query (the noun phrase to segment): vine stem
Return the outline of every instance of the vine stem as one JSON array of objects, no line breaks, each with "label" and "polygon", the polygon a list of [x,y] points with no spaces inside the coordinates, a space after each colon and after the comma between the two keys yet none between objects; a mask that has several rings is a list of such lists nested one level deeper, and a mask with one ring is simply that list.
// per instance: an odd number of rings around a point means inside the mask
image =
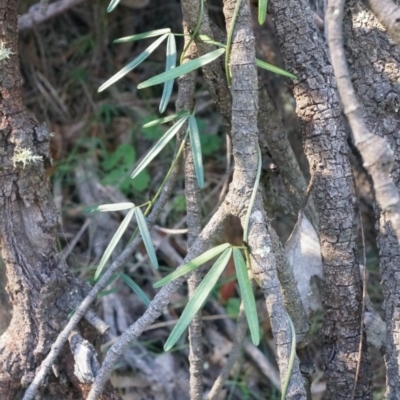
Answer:
[{"label": "vine stem", "polygon": [[231,76],[230,69],[229,65],[231,48],[233,32],[235,27],[236,20],[238,15],[241,3],[241,0],[237,0],[237,1],[229,28],[227,39],[227,42],[225,56],[225,64],[226,76],[229,88],[230,86],[231,88]]},{"label": "vine stem", "polygon": [[191,34],[190,39],[189,41],[185,47],[181,55],[180,62],[181,66],[183,62],[185,57],[185,54],[188,49],[197,35],[200,29],[204,13],[204,0],[201,0],[200,2],[200,6],[199,17],[195,28],[192,35]]}]

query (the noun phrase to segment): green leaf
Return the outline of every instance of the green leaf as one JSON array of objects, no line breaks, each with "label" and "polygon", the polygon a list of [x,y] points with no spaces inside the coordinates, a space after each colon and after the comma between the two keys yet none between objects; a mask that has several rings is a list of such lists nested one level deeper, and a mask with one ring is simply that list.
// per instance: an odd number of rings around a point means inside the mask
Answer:
[{"label": "green leaf", "polygon": [[178,118],[180,118],[184,116],[189,116],[190,114],[190,112],[186,110],[184,110],[177,113],[161,118],[151,121],[143,125],[143,128],[149,128],[158,125],[166,123]]},{"label": "green leaf", "polygon": [[199,187],[202,188],[204,187],[204,174],[202,158],[202,152],[198,126],[195,118],[192,114],[189,118],[189,132],[191,147],[193,155],[193,161],[198,184]]},{"label": "green leaf", "polygon": [[255,181],[250,200],[246,216],[244,228],[243,233],[243,240],[246,244],[248,240],[248,232],[250,220],[250,218],[252,210],[258,190],[261,172],[262,159],[260,147],[258,145],[258,163]]},{"label": "green leaf", "polygon": [[132,180],[129,176],[123,183],[121,186],[121,190],[124,190],[129,191],[129,188],[132,188],[138,192],[142,192],[148,188],[152,180],[152,179],[148,171],[145,169],[138,174],[134,180]]},{"label": "green leaf", "polygon": [[222,43],[213,40],[213,39],[206,35],[201,34],[200,36],[199,34],[199,39],[208,44],[211,44],[222,48],[226,48],[226,45]]},{"label": "green leaf", "polygon": [[89,207],[84,208],[84,212],[88,213],[91,212],[108,212],[124,210],[129,209],[135,206],[134,203],[126,202],[125,203],[107,204],[97,206]]},{"label": "green leaf", "polygon": [[164,350],[167,351],[172,348],[188,326],[195,315],[205,303],[209,295],[216,283],[226,266],[232,254],[232,248],[227,248],[217,260],[206,276],[204,278],[196,290],[193,296],[188,303],[186,307],[164,346]]},{"label": "green leaf", "polygon": [[202,133],[200,137],[201,144],[202,148],[202,152],[204,156],[208,156],[213,154],[221,148],[223,141],[221,137],[216,135]]},{"label": "green leaf", "polygon": [[198,257],[183,265],[178,269],[154,284],[153,287],[156,288],[160,287],[192,271],[210,260],[218,255],[231,246],[229,243],[225,243],[209,250],[205,252]]},{"label": "green leaf", "polygon": [[133,179],[153,160],[157,155],[167,144],[172,138],[181,128],[186,121],[188,116],[182,118],[170,128],[156,144],[148,153],[132,173],[131,178]]},{"label": "green leaf", "polygon": [[117,167],[124,167],[121,169],[130,169],[131,165],[135,162],[136,158],[136,153],[135,149],[132,145],[126,144],[120,144],[116,150],[110,153],[105,151],[103,155],[104,159],[101,165],[105,171],[109,171],[117,169]]},{"label": "green leaf", "polygon": [[[170,34],[168,38],[166,52],[166,72],[174,68],[175,68],[177,59],[176,46],[175,38],[173,34]],[[164,87],[162,97],[160,102],[159,111],[162,114],[165,110],[167,106],[171,96],[173,88],[174,83],[174,79],[170,79],[164,83]]]},{"label": "green leaf", "polygon": [[265,69],[271,72],[284,76],[288,77],[295,80],[299,79],[297,77],[297,76],[280,68],[267,63],[258,59],[256,59],[256,65],[261,68]]},{"label": "green leaf", "polygon": [[237,278],[239,285],[241,297],[244,304],[245,311],[248,324],[251,334],[253,344],[257,347],[260,341],[259,325],[255,299],[250,280],[248,274],[246,263],[241,252],[238,248],[233,248],[233,255]]},{"label": "green leaf", "polygon": [[100,87],[97,92],[100,92],[104,90],[119,80],[131,71],[145,60],[163,41],[167,38],[168,34],[164,34],[152,44],[143,52],[139,56],[133,60],[116,74],[102,85]]},{"label": "green leaf", "polygon": [[259,0],[258,5],[258,20],[260,25],[263,25],[266,19],[267,11],[267,5],[268,1],[266,0]]},{"label": "green leaf", "polygon": [[292,341],[291,346],[291,351],[289,359],[288,367],[282,388],[281,400],[285,400],[286,398],[286,394],[293,368],[294,361],[296,352],[296,334],[294,326],[292,321],[289,315],[287,315],[291,332]]},{"label": "green leaf", "polygon": [[136,218],[138,225],[142,238],[144,244],[150,260],[154,268],[158,270],[158,262],[153,244],[149,230],[144,216],[142,211],[138,206],[135,211]]},{"label": "green leaf", "polygon": [[170,28],[163,28],[165,29],[160,29],[154,30],[139,34],[137,34],[130,36],[124,37],[114,40],[114,43],[123,43],[136,41],[148,38],[153,37],[159,36],[163,34],[169,33],[171,32]]},{"label": "green leaf", "polygon": [[138,296],[147,307],[150,305],[150,300],[144,291],[127,275],[123,273],[118,274],[124,282],[132,289],[134,293],[138,295]]},{"label": "green leaf", "polygon": [[113,11],[117,6],[119,4],[120,0],[111,0],[111,1],[107,9],[108,14],[109,13]]},{"label": "green leaf", "polygon": [[168,80],[177,78],[182,75],[186,74],[207,64],[215,60],[222,55],[225,51],[225,49],[218,49],[200,57],[190,61],[171,70],[160,74],[153,77],[143,82],[138,85],[138,89],[141,89],[163,83]]},{"label": "green leaf", "polygon": [[111,240],[104,253],[95,274],[95,280],[98,279],[104,267],[108,261],[112,253],[128,226],[132,218],[135,211],[135,207],[132,207],[122,222]]}]

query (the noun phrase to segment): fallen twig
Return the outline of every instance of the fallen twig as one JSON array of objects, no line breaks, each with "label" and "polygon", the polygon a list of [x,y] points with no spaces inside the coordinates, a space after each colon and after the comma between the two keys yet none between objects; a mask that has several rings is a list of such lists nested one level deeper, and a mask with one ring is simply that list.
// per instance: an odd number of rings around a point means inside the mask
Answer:
[{"label": "fallen twig", "polygon": [[28,30],[54,17],[79,4],[86,0],[59,0],[47,5],[43,8],[41,2],[30,7],[28,12],[19,17],[18,23],[18,27],[19,31]]}]

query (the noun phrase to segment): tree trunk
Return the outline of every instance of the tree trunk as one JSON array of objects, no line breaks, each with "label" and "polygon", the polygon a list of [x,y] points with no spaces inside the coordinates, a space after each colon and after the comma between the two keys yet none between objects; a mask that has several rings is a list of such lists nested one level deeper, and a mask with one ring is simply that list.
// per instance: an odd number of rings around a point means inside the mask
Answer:
[{"label": "tree trunk", "polygon": [[[324,287],[322,298],[325,313],[323,325],[321,329],[322,353],[327,381],[326,399],[351,399],[356,377],[362,313],[361,305],[362,289],[355,242],[357,231],[356,197],[354,192],[352,172],[347,154],[348,150],[345,131],[326,43],[315,24],[306,0],[282,2],[272,2],[271,6],[277,29],[277,34],[287,69],[298,76],[293,88],[297,106],[297,113],[301,120],[305,150],[315,182],[314,187],[314,200],[319,216],[320,239],[324,270]],[[364,343],[359,377],[354,398],[372,399],[372,373],[366,343]]]},{"label": "tree trunk", "polygon": [[[18,53],[17,0],[1,0],[0,5],[0,140],[1,164],[0,185],[2,194],[0,198],[0,235],[1,253],[6,269],[8,283],[7,290],[13,309],[13,316],[7,331],[0,337],[0,399],[5,400],[19,398],[19,392],[31,382],[37,369],[71,312],[85,295],[85,287],[70,274],[66,265],[59,257],[56,246],[56,232],[58,217],[51,195],[45,169],[52,164],[49,149],[49,134],[45,126],[38,123],[34,116],[27,112],[22,101]],[[89,385],[81,382],[74,373],[74,359],[68,345],[64,347],[58,364],[53,367],[54,374],[48,378],[47,387],[41,391],[41,399],[79,399],[84,397]],[[87,326],[81,331],[94,341],[98,336]],[[105,393],[104,399],[119,399],[109,388]]]},{"label": "tree trunk", "polygon": [[[400,126],[399,108],[400,104],[400,89],[398,81],[398,73],[400,66],[400,48],[390,40],[375,16],[358,1],[352,1],[348,3],[343,28],[349,66],[352,73],[352,81],[359,100],[362,104],[364,109],[364,117],[369,128],[373,132],[387,139],[394,153],[394,163],[391,175],[396,186],[400,191],[400,144],[398,137]],[[387,374],[386,398],[391,400],[400,399],[400,338],[398,333],[400,329],[400,293],[398,289],[400,284],[400,249],[398,240],[389,223],[385,214],[380,214],[380,218],[377,242],[379,249],[382,284],[385,299],[384,304],[387,335],[385,359]]]}]

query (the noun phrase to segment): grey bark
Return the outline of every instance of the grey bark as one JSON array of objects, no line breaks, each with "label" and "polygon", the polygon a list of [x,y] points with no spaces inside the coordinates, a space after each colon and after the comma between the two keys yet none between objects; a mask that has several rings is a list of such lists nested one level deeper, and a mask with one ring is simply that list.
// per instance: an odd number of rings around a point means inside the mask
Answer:
[{"label": "grey bark", "polygon": [[400,44],[400,9],[396,1],[388,0],[364,0],[365,3],[371,10],[376,16],[380,23],[386,28],[388,33],[394,41],[398,44]]},{"label": "grey bark", "polygon": [[[32,382],[40,364],[67,320],[70,312],[86,296],[87,288],[74,278],[57,252],[56,244],[58,216],[51,195],[45,171],[51,164],[49,148],[49,132],[23,107],[18,52],[17,0],[5,0],[0,3],[0,38],[3,54],[0,58],[0,142],[1,165],[0,184],[1,189],[0,204],[0,241],[2,256],[6,267],[8,283],[7,290],[13,309],[13,316],[7,331],[0,337],[0,397],[5,400],[17,398],[22,388]],[[59,363],[60,369],[67,378],[63,386],[57,378],[50,377],[48,388],[42,387],[41,395],[44,400],[52,395],[60,399],[83,398],[88,389],[87,384],[80,382],[74,373],[74,362],[67,346],[62,349],[62,356]],[[104,393],[103,399],[120,399],[109,386]],[[90,330],[81,331],[86,336]]]},{"label": "grey bark", "polygon": [[[222,66],[222,57],[221,60],[216,61],[211,65],[207,65],[202,68],[207,85],[208,90],[220,113],[223,119],[223,122],[226,132],[229,133],[231,124],[231,103],[232,105],[231,95],[229,91]],[[183,18],[188,28],[192,31],[194,30],[198,21],[199,13],[199,0],[186,0],[181,2],[182,4],[182,8]],[[207,4],[205,4],[204,14],[200,26],[199,34],[206,35],[213,38],[214,34],[212,28],[212,24],[208,14]],[[195,39],[198,55],[201,56],[217,48],[215,46],[205,43],[197,37]]]},{"label": "grey bark", "polygon": [[[188,235],[187,246],[190,248],[200,233],[202,228],[201,205],[200,188],[198,187],[190,141],[188,139],[185,145],[184,156],[185,195],[186,201]],[[203,366],[204,362],[201,311],[195,315],[188,328],[189,346],[190,378],[190,400],[202,400],[203,396]],[[195,94],[197,75],[197,71],[194,71],[181,77],[178,82],[179,83],[178,98],[176,104],[176,111],[188,110],[192,112],[195,107]],[[194,270],[188,280],[188,285],[189,299],[193,296],[202,279],[202,274],[201,269]],[[196,44],[192,43],[186,52],[185,57],[183,62],[187,62],[197,56]],[[184,43],[184,49],[189,42],[190,37],[186,35]],[[185,20],[183,20],[184,32],[189,35]],[[187,131],[187,126],[185,126],[183,134]]]},{"label": "grey bark", "polygon": [[[297,106],[297,112],[301,120],[305,150],[315,182],[314,187],[314,202],[319,215],[320,238],[324,269],[324,288],[322,298],[325,314],[321,331],[322,353],[327,381],[326,399],[350,399],[354,385],[357,365],[357,356],[360,339],[361,303],[362,287],[355,246],[357,217],[355,207],[356,201],[352,181],[352,173],[347,154],[346,134],[340,114],[340,109],[333,76],[326,45],[316,27],[307,2],[291,0],[285,3],[275,2],[270,4],[277,29],[277,34],[287,69],[298,76],[298,81],[294,82],[293,88]],[[368,352],[364,351],[355,398],[371,399],[371,385],[372,375]]]},{"label": "grey bark", "polygon": [[[394,153],[394,163],[391,172],[391,176],[398,190],[400,190],[400,146],[398,138],[398,133],[400,129],[400,118],[398,113],[400,105],[400,88],[398,82],[398,73],[400,66],[400,48],[389,39],[387,32],[383,31],[376,17],[358,1],[350,1],[346,7],[343,29],[348,61],[353,85],[357,96],[363,107],[363,117],[370,130],[388,141]],[[377,217],[379,221],[379,230],[377,240],[379,251],[383,290],[386,327],[386,344],[385,361],[387,372],[386,398],[392,400],[400,398],[400,339],[398,335],[400,328],[400,294],[398,288],[400,284],[400,246],[386,214],[381,212]],[[400,2],[396,1],[396,7]]]},{"label": "grey bark", "polygon": [[[252,29],[250,6],[248,1],[242,1],[233,32],[232,45],[229,65],[232,76],[232,142],[235,165],[233,180],[226,200],[234,206],[236,214],[241,220],[244,227],[248,202],[243,203],[243,199],[249,199],[253,188],[258,159],[258,129],[257,125],[258,107],[258,82],[257,71],[255,67],[255,41]],[[250,218],[249,241],[250,252],[252,257],[252,270],[255,278],[263,290],[274,336],[278,351],[278,363],[280,371],[282,385],[288,369],[288,362],[290,351],[290,330],[277,275],[275,258],[271,249],[272,245],[270,236],[266,224],[266,216],[263,209],[261,196],[258,195]],[[296,356],[287,392],[287,399],[295,399],[306,398],[298,361]],[[224,4],[224,12],[227,29],[229,31],[236,2],[231,0],[226,0]]]}]

